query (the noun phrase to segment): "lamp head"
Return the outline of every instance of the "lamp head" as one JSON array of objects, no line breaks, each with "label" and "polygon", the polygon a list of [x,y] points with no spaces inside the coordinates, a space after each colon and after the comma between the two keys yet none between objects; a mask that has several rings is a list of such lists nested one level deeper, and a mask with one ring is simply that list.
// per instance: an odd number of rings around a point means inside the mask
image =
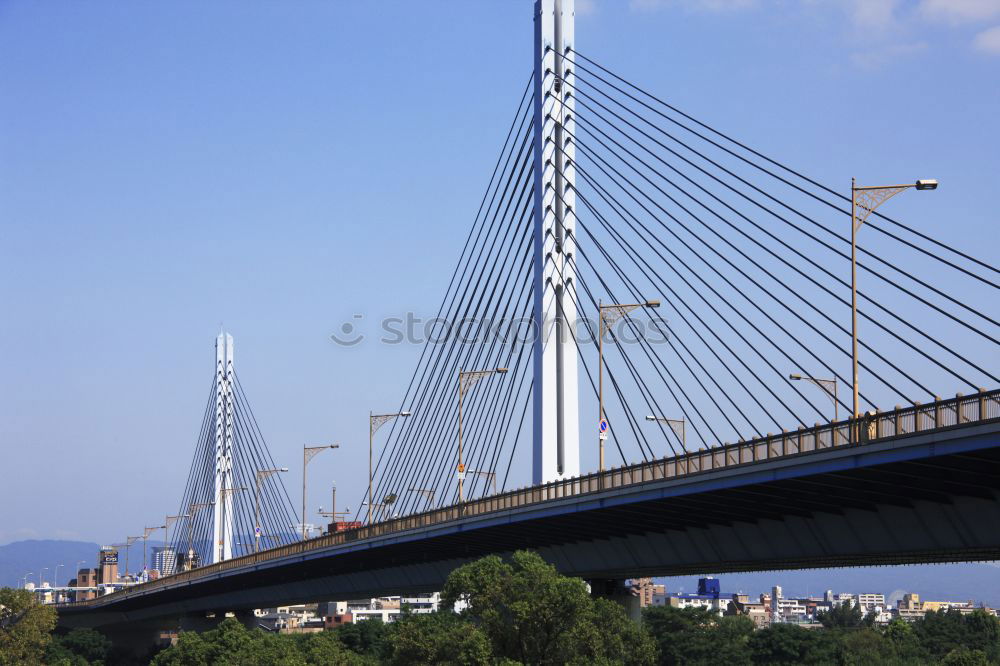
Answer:
[{"label": "lamp head", "polygon": [[648,415],[645,417],[647,421],[656,421],[656,417],[652,415]]},{"label": "lamp head", "polygon": [[656,308],[660,307],[660,301],[658,300],[648,300],[645,305],[648,307],[652,308]]},{"label": "lamp head", "polygon": [[795,380],[801,380],[802,376],[799,374],[790,374],[788,379]]},{"label": "lamp head", "polygon": [[400,416],[405,417],[407,417],[411,415],[413,413],[410,411],[404,411],[400,413]]},{"label": "lamp head", "polygon": [[501,374],[506,373],[508,372],[508,368],[504,367],[496,367],[496,372]]},{"label": "lamp head", "polygon": [[290,468],[284,467],[278,469],[281,472],[288,472]]},{"label": "lamp head", "polygon": [[938,186],[938,181],[935,179],[922,179],[916,181],[915,185],[915,189],[920,190],[935,190]]}]

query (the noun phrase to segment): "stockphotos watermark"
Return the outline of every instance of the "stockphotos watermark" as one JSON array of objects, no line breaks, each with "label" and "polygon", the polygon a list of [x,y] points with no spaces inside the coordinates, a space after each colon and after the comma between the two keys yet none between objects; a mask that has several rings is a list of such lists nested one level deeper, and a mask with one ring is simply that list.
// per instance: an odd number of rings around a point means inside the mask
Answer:
[{"label": "stockphotos watermark", "polygon": [[[528,345],[534,343],[539,334],[539,327],[532,317],[498,318],[463,317],[455,320],[439,317],[424,317],[408,312],[401,316],[388,316],[371,323],[364,314],[356,314],[344,321],[330,337],[336,345],[349,348],[373,341],[386,345],[467,344],[471,345],[497,342],[508,345]],[[666,320],[658,317],[631,317],[620,319],[605,329],[605,341],[613,340],[619,344],[664,344],[669,338]],[[547,319],[541,328],[546,340],[560,330],[565,341],[573,333],[579,345],[594,344],[598,335],[598,322],[596,318],[577,318],[568,326],[557,327],[556,319]]]}]

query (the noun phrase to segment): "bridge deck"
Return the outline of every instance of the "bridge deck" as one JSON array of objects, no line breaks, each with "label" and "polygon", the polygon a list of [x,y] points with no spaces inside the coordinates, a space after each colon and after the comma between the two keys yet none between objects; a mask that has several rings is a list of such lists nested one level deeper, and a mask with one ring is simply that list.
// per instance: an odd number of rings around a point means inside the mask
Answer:
[{"label": "bridge deck", "polygon": [[[536,544],[541,547],[553,539],[580,540],[630,530],[635,533],[655,526],[678,528],[715,522],[756,521],[879,504],[894,504],[915,493],[929,500],[951,501],[949,492],[995,501],[996,483],[982,479],[1000,460],[965,456],[947,462],[956,466],[907,471],[912,480],[864,478],[855,454],[868,453],[872,466],[901,460],[891,445],[902,440],[920,441],[923,448],[933,448],[936,434],[939,440],[1000,422],[1000,390],[878,413],[860,421],[860,442],[851,444],[849,421],[814,426],[674,457],[617,468],[562,481],[510,491],[453,506],[399,518],[256,553],[174,575],[91,600],[60,605],[66,612],[111,606],[159,592],[280,567],[292,560],[300,564],[330,556],[332,551],[367,558],[375,547],[410,546],[418,540],[441,561],[454,556],[455,548],[466,554]],[[560,518],[547,524],[533,522],[517,540],[495,528],[509,525],[511,512],[531,514],[531,521]],[[800,472],[782,475],[776,463],[789,470],[811,463],[817,476],[839,474],[835,484],[821,478],[804,481]],[[691,497],[694,493],[733,492],[741,484],[739,501],[725,504]],[[781,493],[766,493],[746,486],[762,482],[784,484]],[[636,498],[648,489],[656,510],[635,509]],[[475,529],[476,547],[455,543],[455,535],[467,535]],[[909,553],[898,561],[933,561],[941,557]],[[723,565],[729,570],[740,570],[751,565],[732,559]],[[980,553],[968,548],[962,558],[994,557],[996,553]],[[834,558],[813,567],[839,564]],[[615,496],[631,496],[616,505]],[[788,561],[784,566],[803,566]]]}]

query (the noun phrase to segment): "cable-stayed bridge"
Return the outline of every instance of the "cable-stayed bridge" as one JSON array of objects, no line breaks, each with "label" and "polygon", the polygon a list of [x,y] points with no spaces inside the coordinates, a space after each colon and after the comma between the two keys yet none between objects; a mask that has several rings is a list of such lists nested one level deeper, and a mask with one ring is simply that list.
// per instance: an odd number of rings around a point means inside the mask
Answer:
[{"label": "cable-stayed bridge", "polygon": [[[927,197],[926,210],[947,209],[933,200],[936,181],[853,187],[843,194],[680,110],[575,49],[571,0],[538,1],[534,65],[436,316],[447,330],[425,346],[395,413],[410,416],[384,421],[367,491],[358,506],[359,528],[306,540],[296,539],[291,501],[274,471],[259,491],[255,471],[275,469],[226,357],[218,370],[173,539],[180,553],[199,550],[188,571],[61,609],[66,624],[107,624],[256,608],[284,603],[437,589],[453,566],[486,553],[533,547],[567,573],[598,579],[691,572],[999,559],[1000,537],[990,528],[1000,517],[1000,409],[997,308],[1000,270],[949,236],[947,219],[929,230],[886,216],[880,207],[895,195]],[[531,480],[518,476],[530,460]]]}]

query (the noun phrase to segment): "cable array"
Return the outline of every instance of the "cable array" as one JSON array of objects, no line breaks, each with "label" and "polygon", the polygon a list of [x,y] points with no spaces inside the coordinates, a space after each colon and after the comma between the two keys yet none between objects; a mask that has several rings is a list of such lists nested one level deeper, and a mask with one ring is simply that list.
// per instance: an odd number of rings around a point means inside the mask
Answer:
[{"label": "cable array", "polygon": [[[572,97],[573,117],[560,119],[565,182],[575,182],[575,202],[561,201],[575,219],[568,263],[575,272],[567,292],[577,311],[582,450],[589,450],[590,413],[597,417],[598,385],[603,377],[604,411],[611,426],[610,448],[625,462],[647,460],[852,415],[851,199],[665,102],[572,48],[565,53],[560,88],[543,93]],[[425,345],[400,406],[414,415],[395,421],[379,453],[374,486],[376,520],[457,502],[458,372],[506,367],[508,374],[489,377],[465,396],[462,426],[467,499],[507,487],[519,444],[530,433],[532,268],[533,122],[528,83],[435,320],[448,322],[448,332]],[[1000,269],[926,232],[875,211],[865,222],[857,244],[859,411],[932,400],[947,391],[976,391],[990,382],[996,386],[1000,323],[996,308]],[[617,304],[630,310],[605,331],[602,378],[597,375],[601,307]]]},{"label": "cable array", "polygon": [[[372,508],[375,517],[385,517],[452,503],[457,500],[458,392],[459,372],[507,368],[507,373],[486,379],[464,395],[463,431],[466,498],[505,488],[518,441],[522,437],[531,390],[530,310],[531,306],[533,165],[530,80],[526,86],[444,298],[433,321],[445,323],[423,333],[429,335],[399,409],[412,411],[411,417],[394,421],[376,459]],[[359,507],[358,516],[367,511]]]},{"label": "cable array", "polygon": [[[684,436],[663,424],[665,418],[683,422],[683,427],[702,448],[851,414],[850,198],[828,188],[677,109],[572,49],[563,56],[567,73],[563,80],[575,106],[574,129],[562,128],[575,147],[576,159],[565,168],[576,176],[577,283],[581,313],[596,313],[598,304],[664,301],[660,310],[639,308],[619,322],[605,340],[606,379],[619,372],[604,410],[626,427],[610,430],[624,461],[675,453]],[[873,246],[858,243],[860,409],[934,399],[936,389],[974,391],[989,382],[997,384],[998,327],[995,267],[877,211],[864,226]],[[641,410],[660,418],[643,433]],[[790,374],[821,379],[818,385],[792,379]]]},{"label": "cable array", "polygon": [[[227,495],[227,512],[232,511],[232,555],[236,556],[254,552],[257,519],[261,527],[260,548],[264,549],[294,542],[299,539],[293,504],[279,473],[261,475],[258,493],[258,471],[278,469],[269,451],[238,376],[234,373],[231,387],[233,400],[233,460],[232,487]],[[212,553],[216,463],[215,458],[217,378],[212,383],[187,482],[177,514],[180,518],[171,527],[168,543],[175,553],[182,555],[193,549],[200,564],[211,563]]]}]

